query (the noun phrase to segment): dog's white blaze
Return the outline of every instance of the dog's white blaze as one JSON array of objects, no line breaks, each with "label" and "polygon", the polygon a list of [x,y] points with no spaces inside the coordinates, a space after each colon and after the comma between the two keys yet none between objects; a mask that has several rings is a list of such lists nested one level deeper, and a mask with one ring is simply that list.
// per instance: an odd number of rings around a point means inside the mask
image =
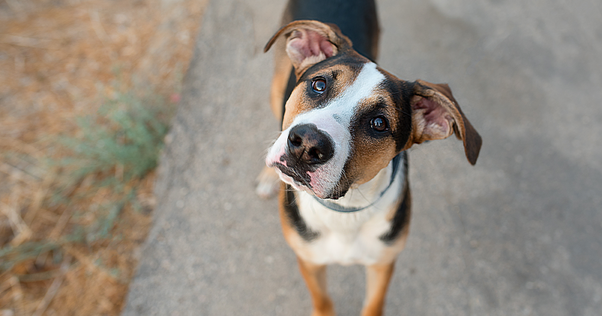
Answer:
[{"label": "dog's white blaze", "polygon": [[366,63],[352,84],[348,87],[337,97],[321,108],[302,113],[295,118],[290,126],[282,133],[269,151],[266,161],[268,165],[279,160],[287,141],[290,129],[301,124],[315,124],[318,129],[328,134],[334,142],[334,157],[311,174],[313,191],[325,194],[331,191],[339,181],[345,163],[350,153],[351,136],[349,129],[351,121],[361,101],[369,97],[385,78],[374,63]]}]

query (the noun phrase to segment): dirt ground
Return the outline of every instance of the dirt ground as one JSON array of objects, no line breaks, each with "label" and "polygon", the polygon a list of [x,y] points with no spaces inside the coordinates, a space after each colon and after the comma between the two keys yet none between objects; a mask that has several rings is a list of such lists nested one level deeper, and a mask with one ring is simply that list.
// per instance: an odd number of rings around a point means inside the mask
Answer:
[{"label": "dirt ground", "polygon": [[[57,244],[61,238],[73,232],[75,226],[95,221],[94,214],[81,214],[78,209],[103,202],[114,197],[104,189],[74,203],[56,205],[49,202],[53,188],[60,177],[61,169],[48,167],[46,160],[64,155],[55,142],[58,136],[78,136],[76,118],[96,113],[104,100],[127,90],[149,90],[166,98],[173,107],[179,100],[179,84],[191,58],[193,42],[207,0],[0,0],[0,316],[17,315],[119,315],[126,296],[129,282],[135,271],[138,249],[145,238],[152,220],[153,195],[152,188],[154,177],[152,173],[136,183],[124,184],[137,187],[136,198],[142,206],[142,211],[126,206],[109,232],[111,237],[88,243],[60,243],[60,250],[38,251],[39,255],[22,259],[4,256],[6,250],[36,242],[38,246]],[[81,183],[73,191],[86,191],[86,183]]]}]

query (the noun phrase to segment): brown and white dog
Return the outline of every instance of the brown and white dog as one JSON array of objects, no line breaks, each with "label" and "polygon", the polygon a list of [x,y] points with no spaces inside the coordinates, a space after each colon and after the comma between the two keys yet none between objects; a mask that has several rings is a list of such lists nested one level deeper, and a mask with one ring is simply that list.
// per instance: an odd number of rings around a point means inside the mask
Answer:
[{"label": "brown and white dog", "polygon": [[334,307],[327,293],[325,267],[329,264],[363,264],[367,270],[366,298],[361,315],[381,315],[387,289],[397,255],[403,250],[409,229],[411,197],[408,179],[407,148],[425,141],[448,138],[453,132],[463,143],[468,161],[475,165],[481,146],[481,138],[462,112],[447,84],[434,84],[419,80],[412,82],[402,80],[380,68],[372,61],[376,58],[378,42],[378,27],[374,1],[335,0],[331,1],[295,0],[289,2],[282,27],[266,45],[266,51],[281,37],[285,37],[276,53],[276,69],[272,85],[271,103],[274,114],[282,119],[282,132],[269,150],[266,160],[267,167],[260,176],[259,193],[267,196],[275,185],[280,187],[280,213],[285,239],[297,255],[299,267],[309,289],[313,303],[313,315],[334,315]]}]

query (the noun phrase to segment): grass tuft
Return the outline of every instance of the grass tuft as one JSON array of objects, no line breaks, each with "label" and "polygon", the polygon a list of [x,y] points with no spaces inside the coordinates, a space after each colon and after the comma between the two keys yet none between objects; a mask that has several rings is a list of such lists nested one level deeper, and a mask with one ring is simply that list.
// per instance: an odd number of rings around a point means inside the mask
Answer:
[{"label": "grass tuft", "polygon": [[28,242],[16,247],[7,246],[1,249],[0,250],[0,271],[6,271],[11,269],[16,264],[23,261],[35,258],[42,254],[59,248],[61,244],[56,242],[46,241],[40,242]]},{"label": "grass tuft", "polygon": [[[36,258],[42,254],[56,250],[66,244],[82,243],[87,245],[107,239],[111,237],[111,231],[119,220],[120,215],[125,207],[140,209],[140,204],[136,196],[136,188],[144,177],[156,167],[173,108],[159,96],[138,97],[134,92],[117,93],[115,97],[106,101],[94,116],[81,117],[76,120],[79,131],[75,137],[67,136],[59,138],[58,143],[65,149],[63,157],[48,162],[52,169],[57,167],[60,171],[50,198],[45,201],[47,207],[53,209],[73,210],[73,220],[68,233],[57,239],[39,242],[29,241],[17,247],[6,246],[0,249],[0,272],[9,270],[19,262]],[[99,201],[92,204],[88,201]]]},{"label": "grass tuft", "polygon": [[[92,174],[99,174],[106,175],[100,186],[112,186],[132,180],[139,180],[156,167],[158,155],[161,149],[164,137],[168,130],[167,119],[170,115],[170,107],[164,106],[165,102],[159,97],[141,99],[130,93],[118,94],[116,98],[107,101],[101,108],[95,117],[85,117],[77,119],[77,124],[81,131],[81,137],[65,137],[60,140],[73,154],[69,157],[62,160],[61,165],[70,169],[67,181],[71,183],[80,181],[85,177]],[[109,172],[113,172],[114,176],[106,176]]]}]

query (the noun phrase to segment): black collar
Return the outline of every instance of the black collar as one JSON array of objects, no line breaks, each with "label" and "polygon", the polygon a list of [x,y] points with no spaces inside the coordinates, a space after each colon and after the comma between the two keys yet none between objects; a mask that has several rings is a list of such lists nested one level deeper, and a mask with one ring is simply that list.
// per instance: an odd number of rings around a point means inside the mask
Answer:
[{"label": "black collar", "polygon": [[372,206],[380,200],[385,193],[389,190],[395,179],[397,175],[399,168],[400,161],[403,153],[403,151],[396,156],[392,159],[393,169],[391,175],[390,181],[388,185],[380,194],[374,201],[366,206],[358,207],[345,207],[333,202],[326,200],[318,198],[315,196],[313,196],[315,200],[325,207],[334,211],[344,213],[351,213],[361,211],[368,208]]}]

